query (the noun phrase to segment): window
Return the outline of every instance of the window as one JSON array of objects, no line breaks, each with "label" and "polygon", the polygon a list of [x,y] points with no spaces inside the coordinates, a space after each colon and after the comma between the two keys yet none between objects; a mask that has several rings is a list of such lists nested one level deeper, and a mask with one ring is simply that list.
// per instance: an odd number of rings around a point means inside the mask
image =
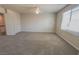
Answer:
[{"label": "window", "polygon": [[70,17],[71,13],[71,10],[68,11],[64,13],[63,13],[62,17],[63,15],[62,19],[62,23],[61,28],[63,30],[67,30],[69,26]]},{"label": "window", "polygon": [[77,7],[72,9],[64,13],[63,13],[62,17],[63,16],[62,20],[61,29],[72,33],[78,35],[79,35],[79,6]]}]

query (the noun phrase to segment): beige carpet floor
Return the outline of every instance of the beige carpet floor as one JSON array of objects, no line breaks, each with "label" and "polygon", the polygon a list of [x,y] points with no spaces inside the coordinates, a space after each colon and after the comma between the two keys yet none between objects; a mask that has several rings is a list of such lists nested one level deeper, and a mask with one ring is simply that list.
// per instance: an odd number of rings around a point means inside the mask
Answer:
[{"label": "beige carpet floor", "polygon": [[16,34],[18,35],[12,36],[0,36],[0,54],[3,55],[76,55],[78,51],[75,49],[70,45],[62,39],[55,34],[49,33],[33,33],[25,32],[27,33],[23,32],[21,33]]}]

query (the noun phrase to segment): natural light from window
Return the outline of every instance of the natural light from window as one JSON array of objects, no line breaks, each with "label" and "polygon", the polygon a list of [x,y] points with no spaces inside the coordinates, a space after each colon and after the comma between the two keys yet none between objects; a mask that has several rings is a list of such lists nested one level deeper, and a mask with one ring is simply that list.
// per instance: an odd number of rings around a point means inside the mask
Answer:
[{"label": "natural light from window", "polygon": [[62,20],[61,29],[72,33],[78,35],[79,35],[79,6],[76,7],[68,11],[64,12],[62,16]]}]

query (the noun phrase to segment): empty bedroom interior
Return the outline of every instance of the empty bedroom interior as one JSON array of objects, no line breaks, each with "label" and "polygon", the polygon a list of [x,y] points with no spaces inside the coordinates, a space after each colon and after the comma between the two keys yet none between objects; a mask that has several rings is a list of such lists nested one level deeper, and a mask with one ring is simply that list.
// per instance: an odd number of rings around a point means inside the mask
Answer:
[{"label": "empty bedroom interior", "polygon": [[0,4],[0,55],[77,55],[79,54],[78,50],[79,52],[79,5],[77,4]]}]

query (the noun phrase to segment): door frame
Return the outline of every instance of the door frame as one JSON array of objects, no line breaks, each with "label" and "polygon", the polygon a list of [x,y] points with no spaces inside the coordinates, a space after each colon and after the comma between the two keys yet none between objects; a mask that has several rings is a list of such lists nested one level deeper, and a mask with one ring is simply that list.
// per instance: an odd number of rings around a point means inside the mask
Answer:
[{"label": "door frame", "polygon": [[3,20],[5,29],[4,28],[5,32],[5,36],[6,34],[6,27],[5,18],[5,14],[0,12],[0,16],[1,14],[3,16]]}]

